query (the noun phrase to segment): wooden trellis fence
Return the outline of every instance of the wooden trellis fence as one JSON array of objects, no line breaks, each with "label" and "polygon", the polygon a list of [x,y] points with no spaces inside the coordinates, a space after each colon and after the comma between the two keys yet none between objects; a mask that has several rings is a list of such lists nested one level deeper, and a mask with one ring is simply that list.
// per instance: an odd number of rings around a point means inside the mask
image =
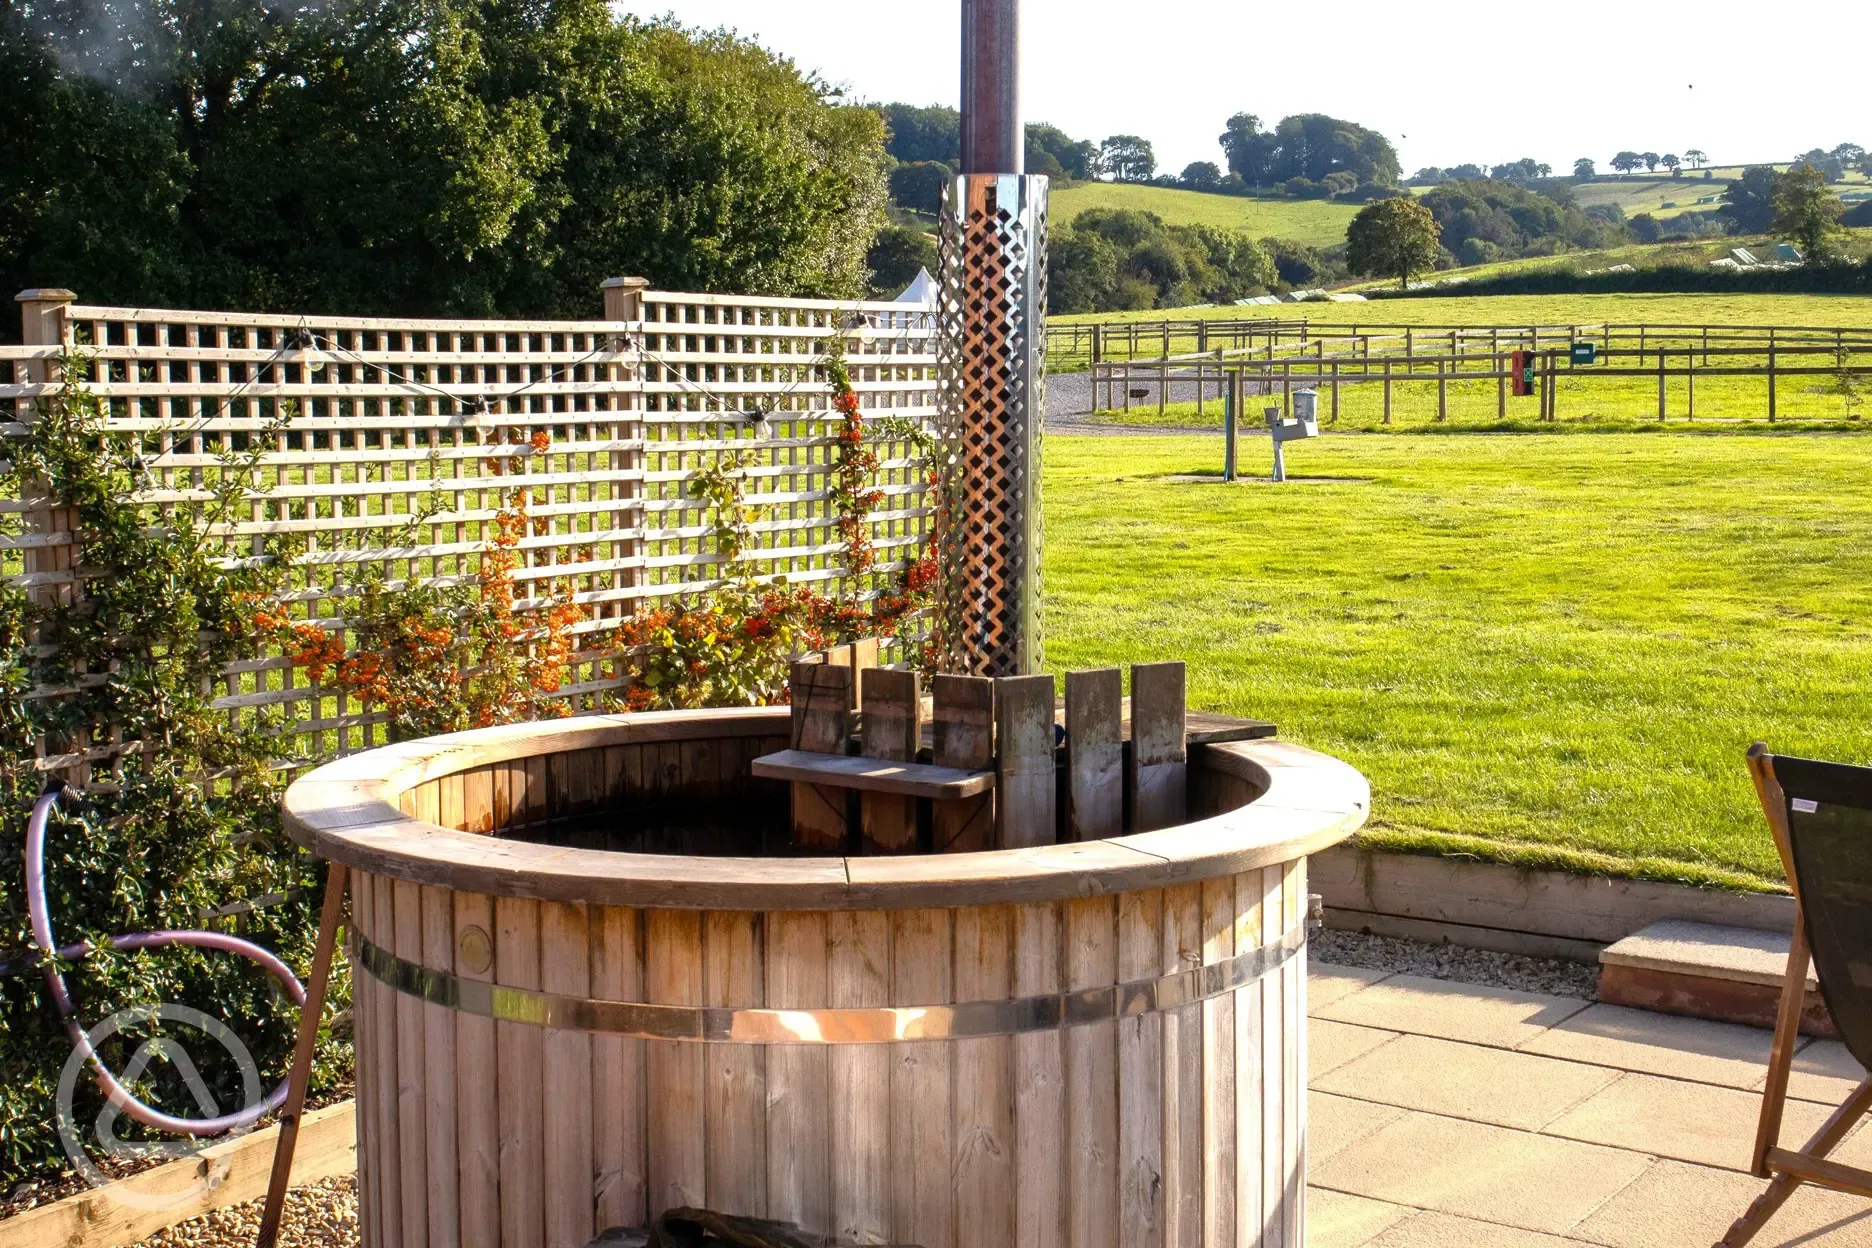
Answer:
[{"label": "wooden trellis fence", "polygon": [[[829,488],[836,421],[824,364],[829,343],[840,342],[865,414],[931,425],[936,414],[936,345],[931,311],[916,305],[649,292],[640,279],[609,281],[604,321],[482,321],[275,315],[94,307],[56,289],[22,293],[23,347],[0,347],[0,391],[19,435],[60,377],[60,359],[78,359],[113,428],[139,439],[152,524],[181,510],[207,515],[228,455],[253,452],[249,500],[220,527],[229,558],[251,557],[270,534],[304,539],[289,597],[311,617],[337,626],[360,575],[448,584],[473,581],[503,501],[517,487],[530,492],[532,530],[520,540],[514,573],[518,609],[544,604],[543,585],[587,608],[582,634],[614,631],[642,603],[705,591],[721,582],[710,505],[689,490],[696,473],[727,455],[747,456],[747,501],[763,509],[744,559],[757,573],[864,600],[914,556],[931,522],[924,467],[908,441],[880,443],[876,485],[885,500],[868,515],[879,560],[863,584],[847,576]],[[228,670],[216,703],[234,716],[261,706],[282,711],[300,757],[331,756],[377,743],[382,714],[310,683],[278,653]],[[22,520],[20,536],[0,539],[11,581],[45,597],[81,592],[69,518],[39,498],[0,502]],[[582,710],[623,684],[618,651],[589,635],[561,694]],[[516,453],[538,432],[551,440],[546,453]]]}]

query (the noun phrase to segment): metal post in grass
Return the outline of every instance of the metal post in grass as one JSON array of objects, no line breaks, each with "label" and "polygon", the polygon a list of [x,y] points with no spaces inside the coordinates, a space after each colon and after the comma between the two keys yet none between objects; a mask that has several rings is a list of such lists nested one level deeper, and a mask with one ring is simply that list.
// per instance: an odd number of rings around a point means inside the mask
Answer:
[{"label": "metal post in grass", "polygon": [[1224,407],[1224,455],[1223,478],[1225,483],[1234,483],[1238,477],[1237,455],[1238,420],[1245,396],[1244,374],[1238,371],[1225,374]]},{"label": "metal post in grass", "polygon": [[1019,74],[1020,0],[964,0],[962,7],[962,171],[948,188],[941,225],[940,337],[942,352],[944,449],[935,641],[944,671],[996,677],[1022,675],[1041,670],[1040,580],[1041,530],[1040,462],[1044,375],[1047,178],[1025,174]]}]

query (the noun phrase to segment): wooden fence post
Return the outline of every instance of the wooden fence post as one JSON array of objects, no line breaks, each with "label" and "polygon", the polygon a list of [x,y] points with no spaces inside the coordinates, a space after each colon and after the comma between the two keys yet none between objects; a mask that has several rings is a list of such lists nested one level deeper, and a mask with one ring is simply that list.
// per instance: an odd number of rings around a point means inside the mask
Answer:
[{"label": "wooden fence post", "polygon": [[[64,606],[76,603],[80,589],[70,575],[77,561],[75,508],[57,505],[45,480],[34,478],[20,481],[21,502],[28,508],[21,513],[21,537],[28,544],[21,552],[23,573],[53,577],[50,583],[33,584],[26,590],[28,598],[39,606]],[[71,329],[65,309],[77,299],[72,291],[56,288],[35,288],[20,292],[15,298],[21,307],[22,346],[61,347],[71,343]],[[49,386],[64,380],[61,362],[56,359],[31,362],[23,380]],[[65,741],[35,743],[38,754],[76,752],[82,754],[91,744],[82,732]],[[91,765],[82,761],[60,771],[66,782],[82,787],[91,783]],[[36,420],[35,401],[23,401],[14,417],[26,424]]]},{"label": "wooden fence post", "polygon": [[1383,361],[1384,365],[1383,394],[1383,424],[1388,425],[1392,423],[1392,361],[1388,358]]},{"label": "wooden fence post", "polygon": [[1340,369],[1340,363],[1336,358],[1331,365],[1331,422],[1336,425],[1340,418],[1341,412],[1341,397],[1339,373]]},{"label": "wooden fence post", "polygon": [[1666,362],[1666,353],[1661,347],[1658,352],[1658,376],[1657,380],[1658,394],[1658,421],[1665,421],[1667,412],[1666,405],[1666,387],[1667,383]]},{"label": "wooden fence post", "polygon": [[[610,513],[612,530],[634,530],[638,536],[611,543],[612,559],[640,560],[645,556],[643,482],[640,474],[635,480],[612,480],[608,491],[617,507]],[[644,294],[650,284],[647,278],[618,276],[601,282],[605,321],[640,324],[644,317]],[[633,358],[629,352],[619,352],[618,359],[606,366],[613,381],[636,381],[640,384],[619,396],[625,415],[615,435],[640,445],[644,442],[642,378],[635,365],[624,361]],[[645,466],[643,449],[614,451],[608,454],[613,471],[641,473]],[[645,575],[641,565],[617,569],[613,574],[613,586],[619,589],[640,589]],[[625,600],[616,608],[621,616],[634,612],[637,600]]]},{"label": "wooden fence post", "polygon": [[1767,369],[1768,389],[1768,420],[1772,423],[1776,421],[1778,416],[1777,375],[1777,359],[1775,330],[1771,328],[1769,332],[1768,365]]}]

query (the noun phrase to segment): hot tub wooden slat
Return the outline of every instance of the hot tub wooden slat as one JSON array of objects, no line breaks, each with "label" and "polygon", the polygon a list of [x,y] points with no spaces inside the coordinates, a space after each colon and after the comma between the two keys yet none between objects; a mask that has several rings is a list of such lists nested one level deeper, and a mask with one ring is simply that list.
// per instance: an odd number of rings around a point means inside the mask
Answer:
[{"label": "hot tub wooden slat", "polygon": [[[956,1243],[974,1248],[1014,1248],[1014,1124],[1012,1036],[961,1040],[955,1046],[954,1132],[956,1153],[952,1170],[955,1176],[954,1219]],[[954,996],[958,1002],[1012,998],[1014,944],[1011,914],[1001,907],[958,909],[954,918],[955,968]]]},{"label": "hot tub wooden slat", "polygon": [[[412,1246],[427,1245],[429,1170],[426,1143],[427,1131],[423,1057],[427,1037],[423,1002],[400,992],[395,998],[397,1043],[396,1058],[397,1076],[396,1103],[403,1203],[402,1243]],[[391,946],[400,958],[420,964],[422,956],[421,886],[400,879],[392,883],[393,934]]]},{"label": "hot tub wooden slat", "polygon": [[1187,771],[1185,663],[1179,662],[1132,665],[1132,710],[1129,790],[1133,806],[1129,826],[1141,832],[1183,824],[1187,816]]},{"label": "hot tub wooden slat", "polygon": [[[768,1111],[766,1122],[767,1208],[769,1217],[806,1226],[828,1226],[833,1221],[830,1128],[830,1052],[819,1046],[775,1046],[767,1051]],[[767,915],[766,1000],[771,1008],[810,1010],[831,1006],[828,978],[831,957],[827,915],[814,913],[775,912]]]},{"label": "hot tub wooden slat", "polygon": [[[704,1065],[703,1110],[707,1207],[759,1217],[767,1216],[766,1049],[737,1043],[700,1046]],[[744,912],[711,912],[702,917],[703,1003],[710,1006],[765,1005],[763,929],[760,915]]]},{"label": "hot tub wooden slat", "polygon": [[479,767],[466,772],[463,778],[462,817],[461,830],[478,834],[490,834],[495,828],[493,808],[493,773],[490,767]]},{"label": "hot tub wooden slat", "polygon": [[[439,1004],[423,1003],[422,1087],[428,1173],[427,1205],[430,1245],[459,1245],[461,1204],[456,1122],[456,1014]],[[421,888],[421,964],[433,970],[452,972],[454,943],[453,895],[443,888]]]},{"label": "hot tub wooden slat", "polygon": [[[397,1058],[397,995],[380,983],[375,990],[372,1010],[377,1047],[372,1066],[377,1085],[375,1118],[381,1211],[377,1222],[382,1244],[387,1248],[401,1248],[403,1241],[403,1201],[396,1062]],[[390,947],[394,940],[394,881],[380,876],[371,878],[371,918],[370,939],[380,947]]]},{"label": "hot tub wooden slat", "polygon": [[[545,1242],[548,1248],[585,1248],[600,1229],[593,1226],[594,1123],[591,1037],[579,1031],[547,1030],[543,1045],[543,1086],[552,1090],[555,1108],[546,1118],[542,1151],[545,1191]],[[540,987],[546,991],[587,998],[591,993],[588,909],[583,903],[546,902],[540,905]]]},{"label": "hot tub wooden slat", "polygon": [[[1166,1011],[1163,1018],[1163,1071],[1161,1081],[1163,1117],[1165,1243],[1173,1248],[1201,1248],[1203,1224],[1204,1135],[1202,1121],[1202,1006],[1193,1004]],[[1201,964],[1201,884],[1174,886],[1163,891],[1161,969],[1163,973],[1185,972]]]},{"label": "hot tub wooden slat", "polygon": [[[1118,1069],[1117,1176],[1119,1195],[1118,1226],[1122,1245],[1154,1245],[1163,1241],[1163,1015],[1122,1018],[1118,1024]],[[1160,890],[1124,894],[1118,899],[1117,974],[1123,982],[1136,982],[1160,976],[1164,933],[1164,895]]]},{"label": "hot tub wooden slat", "polygon": [[[890,1089],[895,1054],[890,1046],[841,1046],[830,1051],[828,1064],[832,1091],[829,1131],[834,1232],[837,1238],[856,1243],[887,1243],[891,1235],[890,1147],[891,1137]],[[891,1003],[891,946],[889,915],[875,911],[828,913],[828,994],[833,1008],[879,1007]]]},{"label": "hot tub wooden slat", "polygon": [[[1305,1008],[1305,951],[1282,969],[1279,978],[1283,1000],[1283,1034],[1293,1037],[1290,1043],[1280,1045],[1283,1067],[1283,1115],[1282,1119],[1283,1173],[1306,1174],[1305,1135],[1301,1100],[1307,1078]],[[1303,859],[1281,874],[1282,926],[1291,926],[1304,922],[1306,905],[1307,862]],[[1304,1199],[1288,1198],[1283,1200],[1283,1223],[1286,1235],[1286,1248],[1305,1248]]]},{"label": "hot tub wooden slat", "polygon": [[[673,1041],[647,1041],[646,1046],[648,1124],[649,1214],[653,1219],[668,1209],[687,1206],[706,1207],[704,1136],[703,1057],[700,1046]],[[702,1005],[701,914],[693,911],[651,910],[645,914],[646,1000],[654,1004]]]},{"label": "hot tub wooden slat", "polygon": [[[544,1238],[544,1135],[546,1114],[542,1073],[544,1032],[538,1026],[502,1020],[496,1023],[496,1045],[500,1188],[501,1248],[539,1248]],[[529,899],[495,897],[495,983],[536,990],[540,987],[539,903]]]},{"label": "hot tub wooden slat", "polygon": [[1059,717],[1065,729],[1068,758],[1068,786],[1066,839],[1077,841],[1098,840],[1122,834],[1124,813],[1124,752],[1119,710],[1122,699],[1122,671],[1116,667],[1066,673],[1064,708]]},{"label": "hot tub wooden slat", "polygon": [[[1055,1030],[1014,1036],[1016,1239],[1021,1248],[1065,1248],[1068,1242],[1066,1216],[1066,1186],[1060,1151],[1066,1130],[1064,1037]],[[1014,907],[1015,938],[1014,993],[1021,998],[1061,991],[1058,903],[1041,903]]]},{"label": "hot tub wooden slat", "polygon": [[[1114,1020],[1075,1027],[1064,1032],[1067,1120],[1058,1149],[1066,1159],[1069,1242],[1072,1248],[1116,1248],[1119,1210],[1117,1142],[1119,1138],[1117,1024]],[[1109,986],[1118,981],[1115,901],[1109,896],[1062,902],[1065,987],[1069,991]]]},{"label": "hot tub wooden slat", "polygon": [[[1236,1115],[1236,1062],[1234,1000],[1231,994],[1204,1001],[1202,1046],[1203,1084],[1205,1243],[1236,1244],[1235,1170],[1231,1163],[1239,1143]],[[1236,884],[1232,878],[1204,881],[1201,888],[1202,963],[1211,966],[1235,957]]]},{"label": "hot tub wooden slat", "polygon": [[[382,1205],[376,1187],[381,1168],[372,1155],[377,1140],[382,1137],[375,1124],[375,1086],[365,1087],[367,1080],[360,1080],[357,1097],[359,1177],[359,1216],[360,1238],[363,1248],[375,1248],[383,1242],[376,1223]],[[352,936],[358,939],[369,939],[373,915],[369,875],[355,869],[348,872],[351,908],[349,923]],[[353,972],[353,1034],[361,1036],[375,1036],[375,1017],[372,1009],[379,984],[374,977]],[[366,1075],[365,1064],[371,1056],[359,1052],[356,1063],[356,1074]]]},{"label": "hot tub wooden slat", "polygon": [[[1269,1219],[1268,1213],[1279,1210],[1285,1202],[1285,1194],[1278,1176],[1288,1173],[1281,1167],[1292,1142],[1285,1137],[1286,1109],[1283,1080],[1288,1046],[1262,1043],[1256,1051],[1262,1124],[1260,1135],[1262,1167],[1257,1171],[1262,1187],[1258,1210],[1269,1230],[1269,1239],[1278,1243],[1282,1234],[1277,1219]],[[1292,872],[1268,869],[1259,872],[1262,895],[1256,912],[1263,931],[1281,925],[1286,917],[1283,901],[1285,881]],[[1286,1012],[1283,976],[1268,976],[1259,986],[1260,1005],[1259,1022],[1262,1038],[1281,1035]],[[1303,1248],[1299,1243],[1281,1248]]]},{"label": "hot tub wooden slat", "polygon": [[[595,1036],[592,1040],[593,1098],[593,1153],[596,1223],[602,1229],[618,1226],[638,1226],[646,1224],[643,1041],[614,1036]],[[643,1000],[641,912],[614,907],[594,907],[591,912],[591,987],[594,995],[609,1000]]]},{"label": "hot tub wooden slat", "polygon": [[[890,1170],[894,1216],[891,1242],[930,1248],[954,1248],[952,1189],[945,1160],[954,1157],[952,1102],[954,1047],[943,1041],[894,1044],[890,1088]],[[891,918],[890,985],[892,1000],[946,1005],[953,1000],[953,914],[947,910],[894,911]]]},{"label": "hot tub wooden slat", "polygon": [[[1235,1072],[1236,1122],[1240,1124],[1234,1161],[1235,1219],[1237,1226],[1261,1231],[1265,1226],[1264,1209],[1269,1207],[1262,1167],[1270,1136],[1265,1123],[1268,1089],[1262,1059],[1268,1017],[1262,1001],[1268,980],[1241,988],[1234,993],[1235,1048],[1232,1057]],[[1234,877],[1234,944],[1238,950],[1260,947],[1270,920],[1262,910],[1267,871],[1252,871]],[[1271,918],[1274,933],[1284,930],[1276,914]],[[1273,1103],[1278,1106],[1278,1086]],[[1272,874],[1284,874],[1278,867]]]},{"label": "hot tub wooden slat", "polygon": [[[498,1248],[501,1223],[500,1156],[497,1080],[496,1025],[492,1019],[463,1013],[455,1015],[455,1108],[461,1208],[460,1223],[463,1248]],[[454,893],[454,974],[467,981],[493,982],[495,926],[493,899],[485,894]]]}]

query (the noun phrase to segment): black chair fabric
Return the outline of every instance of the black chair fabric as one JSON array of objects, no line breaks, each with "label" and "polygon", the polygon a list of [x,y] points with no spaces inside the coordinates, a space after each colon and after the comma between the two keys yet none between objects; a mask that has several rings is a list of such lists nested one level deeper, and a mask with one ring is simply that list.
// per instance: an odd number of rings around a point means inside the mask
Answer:
[{"label": "black chair fabric", "polygon": [[1872,768],[1776,755],[1773,769],[1785,795],[1793,864],[1820,991],[1845,1046],[1862,1065],[1872,1069]]}]

